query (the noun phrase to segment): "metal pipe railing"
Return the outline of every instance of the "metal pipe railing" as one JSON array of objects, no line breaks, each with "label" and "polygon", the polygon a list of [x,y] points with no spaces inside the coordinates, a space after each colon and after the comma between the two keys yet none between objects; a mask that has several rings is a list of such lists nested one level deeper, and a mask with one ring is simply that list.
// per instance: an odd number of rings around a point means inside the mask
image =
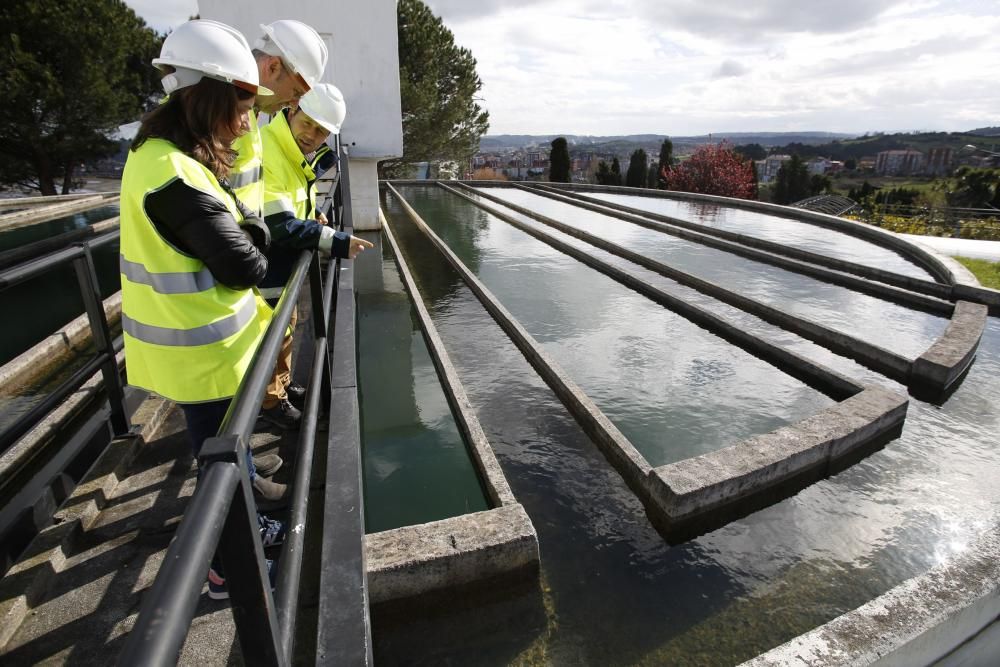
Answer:
[{"label": "metal pipe railing", "polygon": [[41,402],[0,433],[0,452],[4,451],[35,426],[60,403],[80,387],[99,369],[102,373],[111,412],[111,425],[116,436],[123,436],[131,430],[125,405],[124,386],[117,364],[115,346],[103,307],[92,251],[120,240],[120,230],[115,230],[84,243],[80,243],[0,272],[0,292],[72,263],[89,324],[95,349],[93,358],[59,385]]},{"label": "metal pipe railing", "polygon": [[[291,662],[296,626],[309,489],[321,399],[329,400],[331,381],[330,308],[334,306],[333,283],[339,283],[338,262],[330,262],[325,285],[316,252],[309,250],[299,255],[264,337],[219,429],[219,436],[205,441],[199,460],[203,475],[164,561],[172,567],[160,570],[119,659],[120,664],[168,665],[176,662],[192,618],[195,601],[207,574],[211,554],[217,551],[226,569],[226,580],[243,655],[249,662],[284,666]],[[315,350],[300,430],[291,501],[291,524],[279,564],[275,598],[271,593],[246,463],[246,448],[307,271],[311,277],[312,312],[317,321],[314,327]],[[356,643],[363,653],[371,654],[370,632],[366,596],[357,599],[365,606],[352,617],[365,619],[362,636],[337,636],[338,644]],[[351,513],[356,521],[360,501],[360,484],[356,485],[353,497],[344,497],[342,503],[326,506],[327,520]],[[342,566],[353,569],[364,593],[363,533],[350,535],[360,556]],[[216,481],[219,467],[238,472],[237,485]],[[338,190],[342,201],[349,199],[343,165]],[[349,207],[345,213],[331,211],[340,227],[349,219]],[[214,527],[224,521],[224,529],[207,531],[193,527],[210,522]],[[194,561],[196,565],[181,569],[172,564],[181,561]],[[220,503],[217,496],[225,493],[232,503]],[[357,421],[356,399],[353,404],[353,421]],[[353,351],[353,339],[344,342]],[[360,475],[360,460],[353,473]],[[360,447],[355,436],[353,449]]]}]

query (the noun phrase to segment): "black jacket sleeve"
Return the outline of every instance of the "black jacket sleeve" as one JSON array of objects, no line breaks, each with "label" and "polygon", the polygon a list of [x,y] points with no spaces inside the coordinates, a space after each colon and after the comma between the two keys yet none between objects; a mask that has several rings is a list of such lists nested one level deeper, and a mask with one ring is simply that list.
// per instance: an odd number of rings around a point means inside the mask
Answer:
[{"label": "black jacket sleeve", "polygon": [[179,178],[161,189],[150,193],[144,199],[145,211],[159,234],[180,252],[203,261],[217,281],[232,289],[246,289],[258,284],[267,272],[267,261],[261,249],[255,246],[223,203],[213,196],[189,186]]}]

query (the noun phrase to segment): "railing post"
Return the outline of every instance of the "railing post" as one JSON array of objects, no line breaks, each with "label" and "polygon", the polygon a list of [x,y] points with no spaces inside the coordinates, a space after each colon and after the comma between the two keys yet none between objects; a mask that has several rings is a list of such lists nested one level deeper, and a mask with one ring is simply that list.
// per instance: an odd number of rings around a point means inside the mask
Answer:
[{"label": "railing post", "polygon": [[124,391],[107,320],[104,310],[91,251],[89,244],[78,244],[84,255],[72,261],[88,318],[97,355],[104,355],[105,359],[101,367],[111,413],[111,424],[115,435],[122,436],[129,432],[130,425],[125,406]]},{"label": "railing post", "polygon": [[199,456],[199,464],[203,466],[220,461],[236,463],[240,470],[240,479],[219,540],[217,552],[222,562],[233,615],[244,659],[249,664],[284,665],[278,643],[279,633],[270,582],[259,532],[256,506],[253,499],[247,463],[247,447],[237,434],[206,439]]}]

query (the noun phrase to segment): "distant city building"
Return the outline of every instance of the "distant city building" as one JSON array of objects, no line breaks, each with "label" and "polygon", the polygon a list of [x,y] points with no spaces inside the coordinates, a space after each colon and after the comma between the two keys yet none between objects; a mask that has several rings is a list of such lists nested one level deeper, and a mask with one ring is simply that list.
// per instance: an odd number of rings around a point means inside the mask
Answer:
[{"label": "distant city building", "polygon": [[938,176],[950,173],[954,159],[954,152],[952,148],[946,147],[941,148],[933,148],[928,151],[926,162],[925,173]]},{"label": "distant city building", "polygon": [[818,157],[817,158],[813,158],[806,162],[807,171],[811,175],[822,175],[832,170],[833,161],[826,158]]},{"label": "distant city building", "polygon": [[875,172],[880,175],[909,175],[923,173],[925,161],[923,153],[915,150],[890,150],[879,152],[876,157]]},{"label": "distant city building", "polygon": [[767,183],[775,179],[779,170],[784,162],[791,159],[791,155],[772,155],[757,163],[758,173],[758,178],[760,183]]}]

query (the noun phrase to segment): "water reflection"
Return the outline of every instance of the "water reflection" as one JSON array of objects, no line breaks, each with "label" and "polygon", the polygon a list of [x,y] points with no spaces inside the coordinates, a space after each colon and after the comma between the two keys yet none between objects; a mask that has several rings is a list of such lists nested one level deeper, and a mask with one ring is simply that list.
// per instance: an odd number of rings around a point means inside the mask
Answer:
[{"label": "water reflection", "polygon": [[[528,208],[628,248],[732,291],[796,315],[816,321],[836,330],[856,336],[911,359],[918,357],[944,332],[948,322],[945,318],[914,310],[839,286],[635,225],[630,223],[521,190],[502,188],[488,188],[489,194]],[[515,214],[520,220],[527,217]]]},{"label": "water reflection", "polygon": [[589,197],[636,208],[751,236],[828,256],[927,280],[933,280],[931,274],[894,251],[869,241],[799,221],[768,214],[707,203],[606,193],[584,193]]},{"label": "water reflection", "polygon": [[410,302],[387,246],[359,256],[354,265],[357,295],[358,329],[358,365],[366,528],[369,533],[446,518],[488,509],[486,498],[439,381]]},{"label": "water reflection", "polygon": [[62,233],[80,229],[115,216],[119,213],[118,203],[86,210],[45,222],[0,232],[0,252],[17,248],[23,245],[37,241],[47,239]]},{"label": "water reflection", "polygon": [[[995,446],[1000,418],[1000,321],[990,317],[977,359],[966,381],[941,408],[912,399],[902,436],[858,464],[783,501],[681,546],[669,548],[647,521],[642,506],[467,289],[460,286],[450,293],[450,305],[433,316],[518,500],[524,505],[539,535],[544,584],[551,604],[549,625],[518,623],[518,611],[482,612],[497,621],[484,627],[475,608],[437,604],[410,616],[413,631],[375,621],[375,658],[387,663],[510,664],[736,664],[858,606],[904,580],[922,573],[1000,519],[1000,450]],[[803,355],[865,381],[901,388],[859,365],[717,302],[713,305],[750,331],[762,332]],[[420,233],[389,212],[421,285],[458,283],[453,271],[436,257]],[[628,330],[622,338],[625,353],[611,348],[602,353],[630,360],[643,349]],[[679,382],[724,374],[721,365],[687,367]],[[534,646],[527,655],[510,648]]]}]

